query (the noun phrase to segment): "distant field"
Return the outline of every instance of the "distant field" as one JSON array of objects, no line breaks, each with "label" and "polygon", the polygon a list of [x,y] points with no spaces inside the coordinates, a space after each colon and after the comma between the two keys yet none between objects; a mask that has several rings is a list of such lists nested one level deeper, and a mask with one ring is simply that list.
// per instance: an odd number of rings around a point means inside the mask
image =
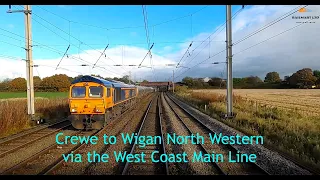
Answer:
[{"label": "distant field", "polygon": [[[50,98],[59,98],[68,97],[68,92],[35,92],[35,97]],[[26,92],[0,92],[0,99],[18,98],[26,98],[27,96]]]},{"label": "distant field", "polygon": [[[261,104],[273,106],[280,108],[291,109],[312,113],[320,113],[320,89],[235,89],[233,91],[234,95],[240,96],[246,99],[255,101]],[[226,95],[226,89],[216,89],[214,90],[193,90],[194,92],[217,93],[221,94]]]}]

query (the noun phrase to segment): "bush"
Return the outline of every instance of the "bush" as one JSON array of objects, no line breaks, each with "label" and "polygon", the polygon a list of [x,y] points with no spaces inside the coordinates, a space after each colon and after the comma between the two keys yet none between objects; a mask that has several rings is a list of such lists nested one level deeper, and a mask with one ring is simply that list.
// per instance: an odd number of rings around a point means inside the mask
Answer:
[{"label": "bush", "polygon": [[[11,100],[1,100],[0,103],[0,137],[2,137],[10,135],[31,127],[27,113],[27,99],[13,99]],[[60,120],[68,115],[69,110],[68,106],[68,102],[66,98],[58,98],[54,99],[35,99],[35,110],[38,115],[43,118],[49,122],[50,121],[54,122],[58,119]]]},{"label": "bush", "polygon": [[175,92],[178,93],[184,93],[188,92],[188,87],[186,86],[176,86],[175,88]]}]

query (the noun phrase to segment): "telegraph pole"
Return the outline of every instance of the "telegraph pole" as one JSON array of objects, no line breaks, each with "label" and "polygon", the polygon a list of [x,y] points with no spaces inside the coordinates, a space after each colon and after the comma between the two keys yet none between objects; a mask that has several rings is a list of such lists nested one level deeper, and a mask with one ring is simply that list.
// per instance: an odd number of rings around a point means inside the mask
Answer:
[{"label": "telegraph pole", "polygon": [[172,83],[173,93],[174,91],[174,69],[173,71],[173,79]]},{"label": "telegraph pole", "polygon": [[231,5],[227,5],[226,8],[226,17],[227,21],[226,26],[226,39],[227,57],[227,64],[226,62],[227,68],[227,111],[226,118],[232,118],[233,116],[233,109],[232,111],[233,105],[233,95],[232,91],[233,87],[232,68],[232,30],[231,26],[232,24],[231,19],[232,21]]},{"label": "telegraph pole", "polygon": [[26,75],[27,83],[27,98],[28,114],[31,120],[34,120],[35,109],[34,108],[34,92],[33,73],[33,66],[32,53],[32,49],[31,22],[31,7],[30,5],[26,5],[24,6],[24,10],[16,10],[12,11],[11,9],[11,5],[9,5],[9,9],[6,13],[24,12],[25,14],[25,26],[26,46],[25,48],[26,52],[26,67],[27,77]]}]

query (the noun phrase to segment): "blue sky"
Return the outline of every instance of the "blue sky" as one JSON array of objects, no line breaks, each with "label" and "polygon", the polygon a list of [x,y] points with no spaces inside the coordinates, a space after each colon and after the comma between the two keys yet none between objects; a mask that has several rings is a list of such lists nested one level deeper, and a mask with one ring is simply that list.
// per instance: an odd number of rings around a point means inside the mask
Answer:
[{"label": "blue sky", "polygon": [[[53,45],[54,48],[65,51],[69,43],[69,30],[71,35],[70,40],[71,45],[70,52],[77,53],[79,44],[78,39],[91,46],[82,45],[81,50],[87,50],[93,47],[99,49],[103,49],[109,42],[111,47],[117,46],[117,44],[134,44],[138,47],[147,48],[146,34],[144,26],[144,19],[141,5],[95,6],[62,6],[32,5],[33,17],[32,26],[33,40],[42,44],[49,45]],[[150,39],[151,43],[155,42],[154,51],[160,50],[169,44],[174,47],[179,43],[166,43],[169,42],[181,42],[186,41],[189,37],[202,32],[212,31],[218,25],[224,22],[225,18],[225,6],[205,6],[201,5],[197,6],[185,5],[159,6],[152,5],[147,6],[148,24],[153,27],[149,27]],[[24,36],[24,17],[22,13],[7,14],[8,6],[1,6],[0,26],[9,31]],[[0,45],[0,51],[13,56],[24,56],[24,51],[18,47],[8,45],[8,46]],[[61,56],[50,51],[44,51],[40,48],[34,47],[34,58],[56,58]],[[4,41],[19,45],[24,47],[24,42],[1,36]],[[14,5],[12,9],[22,9],[22,6]],[[0,33],[12,36],[10,33],[0,31]],[[192,15],[192,19],[190,14],[199,10],[200,11]],[[239,8],[238,6],[233,6],[233,10]],[[180,19],[173,20],[184,16],[188,16]],[[93,27],[88,25],[98,26],[102,28]],[[69,21],[73,21],[70,24],[70,30],[69,28]],[[164,23],[156,26],[152,26],[160,23]],[[59,27],[62,31],[52,25]],[[50,28],[52,31],[48,30],[46,27]],[[111,30],[102,29],[104,27]],[[124,28],[122,29],[112,29],[114,28]],[[173,21],[165,22],[172,19]],[[51,24],[47,23],[48,20]]]},{"label": "blue sky", "polygon": [[[152,58],[148,57],[144,60],[143,65],[148,66],[154,65],[154,72],[149,68],[123,67],[110,67],[115,64],[140,64],[148,49],[142,5],[112,6],[62,6],[32,5],[32,21],[33,57],[35,64],[42,65],[34,69],[34,74],[44,77],[57,73],[65,73],[71,76],[82,74],[94,73],[107,77],[121,76],[131,73],[136,79],[161,80],[168,80],[172,74],[172,70],[175,70],[178,81],[185,76],[200,77],[214,77],[225,73],[225,65],[221,64],[213,66],[210,62],[225,61],[225,52],[218,55],[203,64],[194,66],[225,48],[225,29],[220,29],[219,33],[214,33],[226,20],[225,5],[176,5],[166,6],[150,5],[146,6],[150,44],[155,43],[152,52]],[[316,61],[319,47],[320,34],[318,30],[320,22],[315,22],[295,29],[249,50],[234,57],[234,76],[240,77],[254,75],[264,78],[267,72],[277,70],[281,76],[288,75],[306,66],[316,69],[320,67]],[[20,13],[7,14],[8,6],[1,5],[0,10],[0,64],[0,79],[6,78],[25,77],[25,62],[6,58],[13,57],[25,58],[25,43],[24,39],[25,33],[24,15]],[[300,6],[282,6],[278,5],[272,6],[247,6],[232,20],[233,43],[240,39]],[[240,45],[234,46],[233,51],[235,53],[252,46],[297,25],[296,21],[290,16],[269,27],[265,30],[246,40]],[[162,66],[167,63],[178,63],[192,40],[193,44],[189,51],[190,56],[184,56],[182,66],[193,67],[189,70]],[[97,60],[108,43],[109,45],[104,57],[98,62],[99,68],[72,66],[82,64],[79,59],[85,60],[93,64]],[[70,43],[70,49],[60,65],[61,69],[55,70],[55,68]],[[307,7],[313,11],[307,15],[318,15],[320,11],[320,6],[311,6]],[[233,15],[242,6],[232,6]],[[14,5],[13,10],[22,9],[24,6]],[[210,42],[206,41],[210,34]],[[310,43],[313,47],[306,47]],[[200,43],[205,39],[205,43]]]}]

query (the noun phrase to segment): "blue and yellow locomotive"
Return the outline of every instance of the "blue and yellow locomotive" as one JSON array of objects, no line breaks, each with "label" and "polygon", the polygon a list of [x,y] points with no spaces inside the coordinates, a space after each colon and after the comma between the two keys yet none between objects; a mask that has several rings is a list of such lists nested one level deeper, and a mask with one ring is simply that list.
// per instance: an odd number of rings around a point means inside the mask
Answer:
[{"label": "blue and yellow locomotive", "polygon": [[86,75],[79,78],[73,81],[70,87],[69,98],[69,105],[71,116],[70,114],[69,119],[75,129],[101,129],[116,116],[122,113],[136,102],[136,98],[139,92],[141,93],[152,92],[154,88],[136,86],[132,85],[126,84],[122,82],[107,80],[91,76]]}]

